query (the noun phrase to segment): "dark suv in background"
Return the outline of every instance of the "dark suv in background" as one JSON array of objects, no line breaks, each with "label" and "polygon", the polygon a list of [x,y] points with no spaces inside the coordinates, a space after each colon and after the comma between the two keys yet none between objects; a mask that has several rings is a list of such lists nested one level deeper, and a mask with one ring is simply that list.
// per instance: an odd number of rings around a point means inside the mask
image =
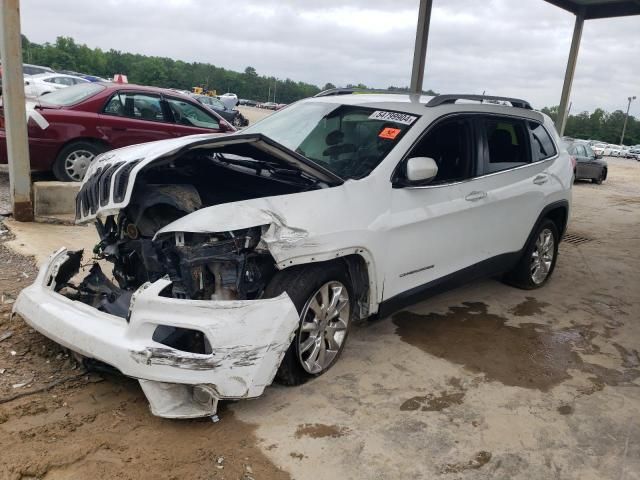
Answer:
[{"label": "dark suv in background", "polygon": [[602,156],[596,154],[588,144],[582,142],[574,141],[566,144],[567,149],[569,153],[575,160],[575,179],[588,179],[597,184],[601,184],[606,179],[608,170],[608,165],[606,161],[602,159]]}]

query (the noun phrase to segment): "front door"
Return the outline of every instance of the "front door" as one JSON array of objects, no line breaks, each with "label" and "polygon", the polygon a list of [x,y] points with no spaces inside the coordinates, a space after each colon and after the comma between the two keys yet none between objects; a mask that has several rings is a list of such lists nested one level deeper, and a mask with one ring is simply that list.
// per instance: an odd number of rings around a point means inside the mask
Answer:
[{"label": "front door", "polygon": [[177,137],[196,134],[223,132],[220,126],[219,120],[214,114],[209,112],[203,107],[179,98],[165,97],[169,109],[174,118],[173,131],[173,135]]},{"label": "front door", "polygon": [[[478,158],[478,144],[471,117],[459,116],[442,122],[430,128],[406,157],[432,157],[438,166],[438,172],[435,178],[426,185],[408,185],[392,189],[388,252],[385,261],[385,276],[383,300],[387,300],[397,295],[422,286],[475,263],[483,253],[473,248],[477,240],[475,236],[481,228],[483,199],[472,179],[476,176]],[[402,163],[396,175],[402,175]]]}]

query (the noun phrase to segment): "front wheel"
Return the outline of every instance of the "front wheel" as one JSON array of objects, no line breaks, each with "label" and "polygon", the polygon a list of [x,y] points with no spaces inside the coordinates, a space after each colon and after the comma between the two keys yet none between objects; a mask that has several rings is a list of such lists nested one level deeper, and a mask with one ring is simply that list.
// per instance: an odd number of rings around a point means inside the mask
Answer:
[{"label": "front wheel", "polygon": [[504,280],[508,283],[519,288],[526,289],[534,289],[542,287],[550,278],[554,270],[558,254],[559,232],[554,222],[549,219],[544,219],[538,227],[532,240],[525,250],[524,254],[512,271],[505,275]]},{"label": "front wheel", "polygon": [[63,148],[58,155],[54,163],[52,170],[57,180],[67,182],[73,181],[78,182],[82,181],[91,162],[97,155],[105,151],[105,148],[101,145],[85,141],[79,141],[71,143]]},{"label": "front wheel", "polygon": [[276,375],[276,380],[283,385],[298,385],[329,370],[335,363],[344,349],[354,310],[354,298],[349,279],[340,265],[324,264],[297,267],[277,273],[265,290],[265,297],[275,297],[285,291],[294,303],[300,315],[300,322],[293,341],[286,353]]}]

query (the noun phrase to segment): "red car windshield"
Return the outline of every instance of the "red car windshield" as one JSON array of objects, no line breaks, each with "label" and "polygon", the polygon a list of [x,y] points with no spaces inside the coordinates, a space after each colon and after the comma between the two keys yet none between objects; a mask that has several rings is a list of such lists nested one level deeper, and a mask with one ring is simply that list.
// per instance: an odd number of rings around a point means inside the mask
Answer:
[{"label": "red car windshield", "polygon": [[88,98],[93,96],[102,91],[107,87],[98,83],[83,83],[72,86],[51,92],[39,98],[40,102],[45,105],[56,106],[69,106],[74,105]]}]

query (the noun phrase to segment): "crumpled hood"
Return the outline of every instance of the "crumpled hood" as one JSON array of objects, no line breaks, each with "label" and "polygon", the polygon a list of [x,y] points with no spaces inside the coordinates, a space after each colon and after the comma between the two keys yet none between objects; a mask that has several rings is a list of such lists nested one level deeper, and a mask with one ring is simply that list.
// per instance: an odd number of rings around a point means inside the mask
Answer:
[{"label": "crumpled hood", "polygon": [[180,137],[173,139],[155,141],[128,146],[107,152],[96,157],[87,170],[82,186],[88,181],[97,170],[119,162],[129,163],[141,159],[146,160],[145,164],[159,157],[169,155],[196,141],[216,138],[223,134],[217,133],[211,134],[202,134]]},{"label": "crumpled hood", "polygon": [[227,232],[261,226],[269,226],[262,236],[262,242],[267,245],[276,242],[287,244],[297,243],[308,237],[309,231],[305,229],[290,226],[287,222],[287,212],[291,203],[288,198],[294,195],[284,195],[284,196],[260,198],[217,205],[201,209],[183,217],[167,225],[156,233],[156,237],[163,234],[174,232],[207,233],[214,233]]},{"label": "crumpled hood", "polygon": [[173,232],[208,233],[214,233],[225,232],[244,229],[269,224],[273,219],[272,215],[258,205],[251,205],[252,200],[217,205],[201,209],[183,217],[165,226],[156,233],[156,237],[165,233]]},{"label": "crumpled hood", "polygon": [[257,158],[268,156],[274,161],[280,163],[286,168],[293,168],[328,185],[338,185],[343,183],[342,179],[322,166],[258,133],[248,134],[210,134],[196,135],[135,145],[108,152],[99,156],[93,161],[86,174],[76,200],[76,221],[81,224],[90,222],[97,218],[116,214],[128,205],[131,198],[138,174],[153,162],[184,154],[191,150],[202,149],[216,149],[241,144],[254,151]]}]

